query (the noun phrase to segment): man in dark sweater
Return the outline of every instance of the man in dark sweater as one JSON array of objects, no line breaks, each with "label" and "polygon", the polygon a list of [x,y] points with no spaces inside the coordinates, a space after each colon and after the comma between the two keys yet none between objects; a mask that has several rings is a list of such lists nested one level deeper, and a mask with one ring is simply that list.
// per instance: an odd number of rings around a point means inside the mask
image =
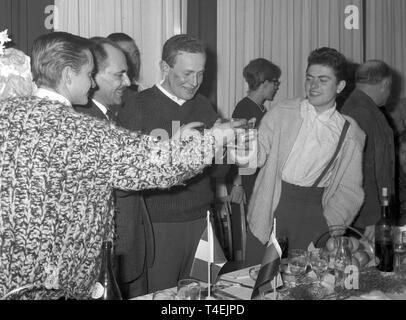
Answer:
[{"label": "man in dark sweater", "polygon": [[348,98],[342,108],[341,112],[353,118],[365,133],[367,137],[364,151],[363,164],[363,186],[365,194],[365,200],[358,217],[354,221],[354,226],[364,231],[365,236],[371,240],[374,240],[374,228],[380,217],[380,206],[382,202],[382,188],[388,188],[389,196],[393,196],[395,189],[394,181],[395,163],[394,138],[392,130],[383,113],[378,108],[385,106],[391,91],[392,75],[390,67],[384,62],[377,60],[372,60],[364,63],[357,69],[355,77],[356,84],[356,88]]},{"label": "man in dark sweater", "polygon": [[[205,47],[200,41],[187,35],[178,35],[169,39],[164,46],[160,66],[164,76],[164,81],[151,88],[143,91],[127,100],[119,113],[119,120],[124,127],[168,139],[182,125],[196,121],[203,122],[207,127],[211,127],[218,117],[208,99],[197,92],[203,80],[206,58]],[[186,186],[176,187],[169,190],[152,191],[144,193],[146,204],[153,226],[155,249],[154,263],[148,270],[148,288],[149,292],[176,286],[179,279],[189,277],[191,267],[197,245],[206,225],[205,218],[213,199],[213,195],[210,185],[210,176],[207,170],[188,182]]]}]

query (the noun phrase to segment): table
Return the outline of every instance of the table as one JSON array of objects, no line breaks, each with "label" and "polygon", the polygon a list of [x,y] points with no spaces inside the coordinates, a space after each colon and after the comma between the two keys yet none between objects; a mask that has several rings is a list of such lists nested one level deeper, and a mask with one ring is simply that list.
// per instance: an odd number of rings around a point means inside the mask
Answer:
[{"label": "table", "polygon": [[[252,266],[224,274],[220,276],[219,281],[215,284],[218,288],[213,291],[214,295],[223,300],[250,300],[252,292],[255,282],[249,277],[249,271],[253,266]],[[380,290],[373,290],[367,293],[354,295],[346,298],[346,300],[406,300],[406,276],[404,280],[405,284],[405,288],[403,292],[399,293],[385,293]],[[152,294],[147,294],[147,295],[134,298],[134,300],[152,300]],[[265,297],[265,299],[273,300],[273,293],[268,293]],[[166,289],[176,293],[176,288],[170,288]],[[201,283],[203,287],[207,289],[207,283]],[[329,300],[336,300],[334,297]],[[386,276],[391,277],[391,273]],[[278,298],[281,298],[280,294]]]}]

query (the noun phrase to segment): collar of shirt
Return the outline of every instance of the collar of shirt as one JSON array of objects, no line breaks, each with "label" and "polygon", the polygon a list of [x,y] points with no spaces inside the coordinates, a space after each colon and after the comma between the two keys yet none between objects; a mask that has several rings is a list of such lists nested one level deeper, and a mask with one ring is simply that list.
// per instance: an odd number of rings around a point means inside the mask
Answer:
[{"label": "collar of shirt", "polygon": [[326,123],[332,120],[332,118],[336,111],[336,104],[331,108],[321,113],[318,113],[313,105],[310,104],[308,100],[304,100],[302,104],[301,105],[301,116],[304,118],[306,114],[310,115],[312,121],[316,120],[316,119],[324,123]]},{"label": "collar of shirt", "polygon": [[106,117],[108,117],[107,114],[108,110],[107,107],[102,104],[96,100],[94,99],[92,99],[93,103],[99,108]]},{"label": "collar of shirt", "polygon": [[181,106],[187,101],[183,99],[181,99],[170,93],[165,89],[164,89],[162,85],[164,81],[163,79],[159,84],[156,85],[159,90],[169,98],[179,105],[180,106]]},{"label": "collar of shirt", "polygon": [[58,93],[45,88],[39,88],[34,95],[39,98],[47,98],[51,100],[57,101],[68,106],[72,106],[71,102],[65,97]]}]

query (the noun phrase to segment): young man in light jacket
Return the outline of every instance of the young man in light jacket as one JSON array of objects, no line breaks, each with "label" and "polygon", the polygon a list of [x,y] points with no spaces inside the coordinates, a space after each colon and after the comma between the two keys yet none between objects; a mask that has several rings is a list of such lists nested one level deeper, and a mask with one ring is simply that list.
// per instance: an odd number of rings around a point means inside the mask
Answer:
[{"label": "young man in light jacket", "polygon": [[338,232],[333,226],[340,225],[350,225],[362,205],[364,197],[362,186],[362,154],[366,136],[353,119],[342,115],[336,109],[335,97],[345,88],[346,59],[342,54],[331,48],[322,48],[314,51],[309,55],[305,86],[307,98],[288,100],[278,104],[264,116],[259,129],[257,151],[257,166],[261,168],[253,192],[249,206],[248,219],[249,227],[253,234],[265,245],[268,241],[276,218],[276,236],[287,236],[289,249],[298,248],[307,248],[309,243],[328,230]]}]

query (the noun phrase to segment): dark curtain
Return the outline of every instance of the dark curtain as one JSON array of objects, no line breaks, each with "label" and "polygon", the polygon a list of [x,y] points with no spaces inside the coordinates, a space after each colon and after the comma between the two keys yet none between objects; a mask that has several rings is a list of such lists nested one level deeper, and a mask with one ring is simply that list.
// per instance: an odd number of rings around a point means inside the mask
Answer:
[{"label": "dark curtain", "polygon": [[198,38],[204,42],[207,46],[207,56],[206,69],[204,77],[204,80],[199,92],[208,97],[212,104],[217,107],[217,0],[188,0],[187,29],[189,34]]},{"label": "dark curtain", "polygon": [[52,28],[47,30],[45,21],[51,13],[49,6],[54,4],[54,0],[0,0],[0,32],[8,28],[8,33],[13,42],[13,46],[23,51],[27,54],[30,54],[32,44],[35,38],[42,34],[52,31]]}]

